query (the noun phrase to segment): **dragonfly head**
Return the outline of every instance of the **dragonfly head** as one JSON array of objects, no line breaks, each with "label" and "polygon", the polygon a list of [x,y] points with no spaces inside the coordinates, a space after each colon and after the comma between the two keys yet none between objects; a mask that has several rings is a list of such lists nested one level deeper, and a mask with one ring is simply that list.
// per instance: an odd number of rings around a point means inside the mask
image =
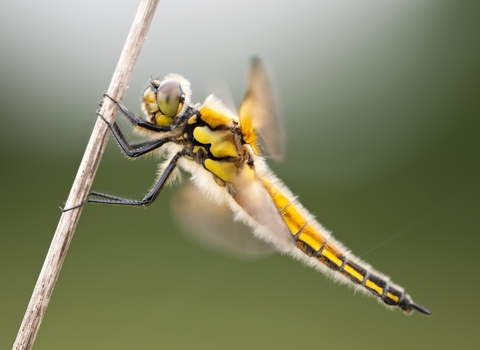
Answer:
[{"label": "dragonfly head", "polygon": [[169,126],[173,121],[176,116],[182,115],[190,101],[191,91],[189,81],[179,75],[171,74],[162,79],[162,81],[154,79],[150,80],[150,86],[144,91],[142,108],[151,123],[162,126]]}]

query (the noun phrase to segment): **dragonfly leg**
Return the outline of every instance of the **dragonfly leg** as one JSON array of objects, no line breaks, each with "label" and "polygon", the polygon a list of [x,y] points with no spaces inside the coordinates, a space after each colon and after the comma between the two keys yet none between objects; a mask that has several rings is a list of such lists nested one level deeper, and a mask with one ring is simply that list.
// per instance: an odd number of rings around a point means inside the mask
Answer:
[{"label": "dragonfly leg", "polygon": [[137,117],[130,111],[120,102],[116,100],[107,94],[105,92],[103,96],[108,98],[112,101],[119,107],[120,111],[126,118],[131,124],[141,128],[156,132],[163,132],[170,131],[173,129],[169,126],[161,126],[150,123],[144,120]]},{"label": "dragonfly leg", "polygon": [[89,193],[86,200],[81,203],[70,208],[64,209],[61,208],[63,212],[78,208],[88,203],[96,203],[116,205],[139,206],[148,206],[153,203],[160,193],[176,166],[179,158],[183,155],[182,152],[178,152],[172,159],[163,173],[150,191],[145,196],[142,200],[138,200],[122,197],[107,194],[94,191]]},{"label": "dragonfly leg", "polygon": [[113,125],[109,122],[97,111],[96,113],[99,117],[103,119],[110,129],[117,142],[120,146],[126,155],[131,158],[136,158],[140,156],[150,152],[160,147],[166,143],[171,141],[170,137],[157,140],[143,142],[137,143],[130,143],[120,129],[117,123],[113,124]]}]

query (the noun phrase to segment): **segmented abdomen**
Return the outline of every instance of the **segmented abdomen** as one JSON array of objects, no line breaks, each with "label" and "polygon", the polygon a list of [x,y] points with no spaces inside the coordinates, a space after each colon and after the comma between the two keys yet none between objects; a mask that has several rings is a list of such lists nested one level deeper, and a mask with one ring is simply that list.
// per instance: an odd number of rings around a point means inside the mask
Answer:
[{"label": "segmented abdomen", "polygon": [[403,310],[408,313],[420,306],[412,302],[408,295],[403,292],[400,287],[393,285],[387,278],[381,277],[381,274],[367,266],[363,266],[353,261],[359,261],[359,259],[335,245],[328,233],[323,234],[318,228],[320,225],[309,220],[306,215],[301,213],[304,209],[295,204],[293,200],[289,198],[282,192],[280,188],[274,185],[265,179],[261,179],[293,237],[294,237],[296,246],[307,255],[316,259],[332,270],[347,277],[349,281],[356,285],[364,288],[388,305],[398,306]]}]

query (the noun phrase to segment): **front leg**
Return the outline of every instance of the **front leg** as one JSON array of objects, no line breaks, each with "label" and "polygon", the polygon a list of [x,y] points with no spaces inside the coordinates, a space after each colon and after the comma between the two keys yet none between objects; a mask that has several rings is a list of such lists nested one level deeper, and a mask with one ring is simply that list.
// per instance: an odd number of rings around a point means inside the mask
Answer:
[{"label": "front leg", "polygon": [[163,132],[170,131],[173,129],[169,126],[161,126],[150,123],[142,119],[138,118],[121,103],[116,100],[107,94],[105,92],[103,96],[108,98],[115,103],[119,107],[120,111],[126,118],[131,124],[144,129],[156,132]]}]

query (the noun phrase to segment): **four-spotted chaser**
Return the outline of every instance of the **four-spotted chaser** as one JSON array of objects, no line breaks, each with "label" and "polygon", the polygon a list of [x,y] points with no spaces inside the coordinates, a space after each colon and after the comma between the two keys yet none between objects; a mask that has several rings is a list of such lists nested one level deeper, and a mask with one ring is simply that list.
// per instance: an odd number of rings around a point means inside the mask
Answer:
[{"label": "four-spotted chaser", "polygon": [[136,206],[148,206],[155,200],[163,188],[178,175],[177,166],[191,174],[191,180],[206,198],[218,204],[226,203],[234,213],[234,219],[248,224],[258,238],[262,239],[279,251],[290,255],[345,283],[376,297],[390,307],[398,307],[408,314],[415,310],[425,314],[432,314],[429,310],[413,301],[403,288],[391,282],[389,278],[355,256],[331,235],[296,199],[289,189],[272,173],[265,161],[265,157],[279,157],[281,153],[280,128],[276,115],[270,86],[264,66],[259,59],[253,59],[248,89],[238,111],[238,116],[213,95],[208,96],[203,104],[192,105],[190,83],[180,75],[170,74],[162,80],[152,80],[143,95],[142,109],[145,119],[138,118],[124,106],[110,97],[119,107],[121,114],[133,127],[135,132],[149,140],[141,142],[131,142],[116,123],[112,125],[101,114],[97,113],[108,125],[117,142],[128,157],[135,158],[151,152],[157,152],[167,159],[160,166],[159,178],[141,201],[92,191],[84,202],[68,210],[79,207],[87,203],[97,203]]}]

